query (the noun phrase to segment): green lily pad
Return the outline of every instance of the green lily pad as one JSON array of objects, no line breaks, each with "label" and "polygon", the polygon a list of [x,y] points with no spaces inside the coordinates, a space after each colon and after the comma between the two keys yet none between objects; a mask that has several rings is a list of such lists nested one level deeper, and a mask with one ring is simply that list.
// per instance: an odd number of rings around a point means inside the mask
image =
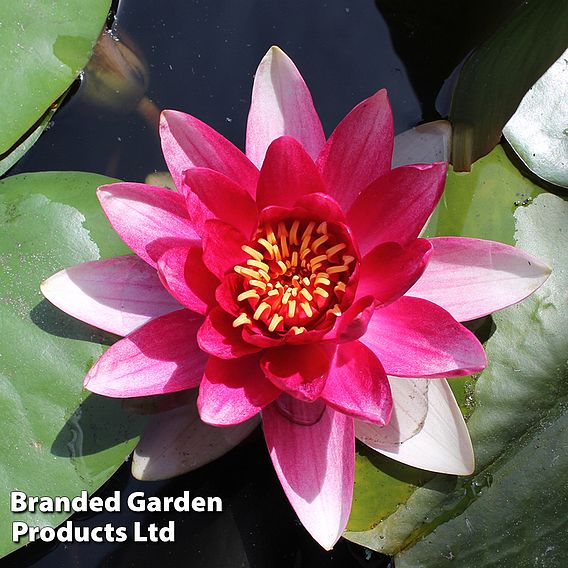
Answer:
[{"label": "green lily pad", "polygon": [[[477,473],[467,478],[439,475],[418,479],[418,470],[409,478],[407,468],[390,462],[388,470],[378,459],[373,463],[358,456],[353,512],[346,537],[375,550],[397,555],[396,567],[487,566],[534,566],[528,560],[541,557],[552,566],[562,566],[555,559],[568,557],[566,530],[554,520],[562,517],[560,509],[568,498],[565,480],[568,473],[568,460],[563,449],[568,442],[565,425],[568,420],[568,298],[565,293],[568,281],[567,239],[565,229],[568,219],[568,203],[553,195],[544,193],[515,171],[499,147],[476,164],[470,174],[449,173],[446,194],[426,230],[427,235],[461,234],[513,243],[553,266],[553,274],[544,286],[528,299],[493,316],[496,329],[485,345],[490,365],[478,378],[449,379],[467,417],[476,455]],[[373,478],[374,491],[365,481]]]},{"label": "green lily pad", "polygon": [[0,508],[5,512],[0,518],[0,557],[21,545],[11,541],[12,522],[20,520],[32,526],[56,526],[66,518],[67,514],[27,513],[8,514],[10,491],[20,490],[34,496],[79,495],[81,490],[94,491],[113,474],[131,451],[141,430],[141,419],[124,414],[118,401],[87,394],[81,387],[84,375],[114,337],[84,325],[56,309],[43,298],[39,290],[40,282],[60,269],[81,262],[128,253],[127,249],[108,224],[95,196],[96,186],[114,181],[106,177],[87,173],[53,173],[15,175],[0,182],[0,263],[2,270],[0,281],[0,324],[3,332],[0,338],[0,410],[2,434],[0,441]]},{"label": "green lily pad", "polygon": [[25,2],[0,2],[0,75],[2,79],[0,86],[0,125],[0,155],[9,151],[33,126],[45,113],[54,101],[68,89],[88,60],[106,19],[111,4],[111,0],[65,0],[29,0]]},{"label": "green lily pad", "polygon": [[487,40],[472,52],[462,68],[453,94],[449,120],[454,124],[452,154],[452,162],[457,171],[467,171],[475,160],[485,155],[499,143],[503,127],[514,113],[526,92],[565,50],[568,43],[566,24],[568,17],[568,3],[564,0],[549,0],[544,2],[532,1],[520,2],[512,12],[508,20]]},{"label": "green lily pad", "polygon": [[568,49],[562,55],[526,94],[517,110],[502,132],[515,151],[531,171],[548,182],[564,187],[568,187],[568,103]]}]

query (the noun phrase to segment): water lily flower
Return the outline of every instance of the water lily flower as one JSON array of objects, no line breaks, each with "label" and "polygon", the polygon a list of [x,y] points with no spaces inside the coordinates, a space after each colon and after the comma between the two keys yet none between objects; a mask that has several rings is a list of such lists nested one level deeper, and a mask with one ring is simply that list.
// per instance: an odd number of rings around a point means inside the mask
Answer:
[{"label": "water lily flower", "polygon": [[126,337],[109,348],[88,373],[84,385],[93,392],[114,397],[137,397],[196,389],[199,418],[187,406],[167,412],[137,450],[165,454],[163,434],[186,432],[197,448],[208,431],[227,432],[222,451],[249,433],[260,413],[270,457],[287,496],[305,527],[324,548],[331,548],[344,531],[351,508],[354,470],[355,436],[373,448],[405,463],[445,473],[466,474],[473,472],[473,452],[465,425],[445,378],[480,372],[487,365],[484,350],[475,335],[458,322],[480,317],[524,299],[548,277],[547,267],[521,250],[499,243],[467,238],[419,238],[420,232],[443,192],[447,163],[402,166],[391,170],[394,125],[386,92],[381,90],[355,107],[326,139],[307,86],[293,62],[278,48],[272,48],[261,62],[255,77],[248,123],[245,154],[197,118],[173,110],[161,113],[162,150],[178,191],[134,183],[116,183],[98,188],[99,200],[113,228],[136,255],[92,262],[62,270],[42,284],[45,296],[64,311],[92,325]]}]

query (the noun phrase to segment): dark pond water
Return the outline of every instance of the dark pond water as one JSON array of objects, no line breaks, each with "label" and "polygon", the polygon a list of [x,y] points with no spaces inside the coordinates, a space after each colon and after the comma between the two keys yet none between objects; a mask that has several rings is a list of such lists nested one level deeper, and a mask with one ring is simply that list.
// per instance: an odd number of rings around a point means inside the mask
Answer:
[{"label": "dark pond water", "polygon": [[[398,133],[426,119],[438,118],[435,102],[440,87],[467,50],[466,34],[450,38],[460,49],[449,46],[438,17],[420,9],[421,2],[397,2],[362,0],[272,0],[190,0],[122,0],[117,8],[115,31],[120,38],[126,34],[137,44],[149,67],[149,96],[158,108],[175,108],[196,115],[242,147],[253,75],[258,62],[271,44],[278,44],[293,58],[307,80],[327,134],[354,105],[383,86],[388,88]],[[269,568],[385,567],[390,560],[342,540],[332,553],[324,553],[299,524],[278,483],[259,433],[222,459],[202,469],[169,482],[141,483],[132,479],[126,463],[99,493],[106,494],[120,488],[124,495],[140,489],[148,495],[177,495],[186,488],[194,495],[220,495],[226,507],[223,514],[174,516],[167,514],[102,514],[75,518],[77,525],[130,525],[136,520],[161,524],[176,519],[176,545],[114,544],[30,545],[3,560],[3,566],[65,567],[132,566],[184,566],[202,568]],[[150,172],[166,170],[155,131],[137,112],[116,112],[91,104],[82,85],[58,112],[51,127],[11,173],[47,170],[82,170],[103,173],[127,180],[143,181]],[[414,86],[392,44],[406,55]],[[437,106],[444,113],[448,97],[439,96]],[[389,19],[393,40],[383,14]]]}]

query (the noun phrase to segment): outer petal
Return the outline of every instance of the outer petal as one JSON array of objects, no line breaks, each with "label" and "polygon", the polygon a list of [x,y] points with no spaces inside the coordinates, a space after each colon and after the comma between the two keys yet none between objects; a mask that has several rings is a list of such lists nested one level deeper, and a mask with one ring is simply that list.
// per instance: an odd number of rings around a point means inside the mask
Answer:
[{"label": "outer petal", "polygon": [[215,290],[220,281],[207,269],[202,260],[202,252],[200,247],[191,247],[189,248],[172,248],[165,252],[158,260],[158,270],[163,283],[169,292],[182,304],[193,311],[204,314],[215,304]]},{"label": "outer petal", "polygon": [[201,379],[207,356],[198,348],[196,338],[197,331],[202,322],[202,317],[186,310],[180,310],[153,320],[109,348],[99,359],[86,376],[84,386],[90,391],[107,396],[116,397],[135,397],[173,392],[197,387]]},{"label": "outer petal", "polygon": [[326,549],[331,549],[340,537],[346,526],[351,508],[354,472],[354,446],[353,419],[327,407],[318,422],[308,426],[298,424],[291,421],[282,414],[275,402],[263,411],[263,427],[268,448],[277,474],[288,498],[303,525],[318,543]]},{"label": "outer petal", "polygon": [[384,305],[390,303],[403,295],[422,275],[427,265],[432,248],[431,244],[425,239],[416,239],[405,249],[396,243],[385,243],[376,247],[362,259],[356,298],[371,295]]},{"label": "outer petal", "polygon": [[127,335],[153,318],[178,310],[182,307],[163,287],[155,270],[136,256],[125,256],[80,264],[59,272],[44,281],[41,286],[42,292],[47,299],[62,310],[81,321],[118,335]]},{"label": "outer petal", "polygon": [[359,245],[362,255],[366,254],[374,247],[385,242],[397,242],[404,246],[416,238],[442,195],[446,175],[447,163],[436,163],[431,165],[422,165],[404,166],[393,170],[370,184],[355,201],[347,216],[348,222]]},{"label": "outer petal", "polygon": [[[456,402],[450,387],[445,379],[401,379],[389,378],[393,392],[394,406],[391,422],[385,427],[378,427],[373,424],[356,421],[356,435],[364,443],[373,449],[393,459],[412,466],[435,472],[458,475],[471,475],[474,470],[474,456],[470,437],[461,412]],[[427,399],[427,412],[424,407],[424,393]]]},{"label": "outer petal", "polygon": [[136,183],[117,183],[100,187],[96,193],[111,224],[121,238],[135,253],[152,266],[156,266],[157,259],[169,248],[180,246],[188,246],[199,239],[192,227],[183,197],[170,190]]},{"label": "outer petal", "polygon": [[420,279],[409,291],[409,295],[429,300],[443,307],[458,321],[466,321],[481,317],[520,301],[539,288],[552,271],[539,260],[519,249],[501,243],[470,238],[448,237],[429,239],[433,246],[433,251],[428,267]]},{"label": "outer petal", "polygon": [[216,357],[223,359],[232,359],[241,357],[259,351],[259,348],[244,341],[242,337],[242,332],[240,328],[233,328],[232,323],[235,318],[230,315],[218,306],[210,312],[199,330],[197,338],[200,347],[204,351]]},{"label": "outer petal", "polygon": [[348,211],[351,205],[362,190],[379,177],[390,171],[393,146],[393,125],[391,109],[384,88],[354,108],[335,129],[322,151],[317,162],[320,167],[324,181],[330,195],[338,201],[344,211]]},{"label": "outer petal", "polygon": [[162,112],[160,123],[160,132],[163,153],[177,189],[182,189],[183,175],[185,170],[195,167],[203,167],[212,169],[225,175],[246,189],[254,197],[259,172],[246,156],[230,142],[210,127],[196,118],[178,111],[166,110]]},{"label": "outer petal", "polygon": [[254,200],[246,190],[226,176],[213,170],[205,168],[192,168],[185,173],[184,184],[184,190],[187,196],[188,207],[193,225],[199,234],[203,234],[204,223],[209,219],[218,219],[236,228],[248,236],[257,228],[257,209]]},{"label": "outer petal", "polygon": [[372,350],[380,360],[387,374],[406,377],[439,377],[460,376],[480,372],[488,363],[482,346],[474,335],[450,316],[445,310],[425,300],[408,297],[403,297],[386,307],[377,309],[370,320],[366,334],[359,340]]},{"label": "outer petal", "polygon": [[289,136],[283,136],[270,143],[260,174],[257,191],[257,203],[259,211],[270,205],[286,207],[292,207],[301,196],[313,193],[325,193],[325,188],[317,167],[306,151],[299,142]]},{"label": "outer petal", "polygon": [[235,425],[249,419],[259,413],[264,407],[272,402],[280,395],[281,391],[268,380],[260,370],[258,356],[249,356],[228,361],[212,357],[208,361],[200,387],[197,403],[201,418],[204,422],[218,426]]},{"label": "outer petal", "polygon": [[203,257],[204,262],[211,272],[221,280],[227,272],[233,269],[235,265],[247,262],[245,261],[251,257],[240,248],[249,241],[242,233],[230,225],[221,221],[214,219],[206,221],[204,228],[203,243],[204,252]]},{"label": "outer petal", "polygon": [[321,396],[329,405],[345,414],[384,426],[389,422],[392,409],[392,399],[388,379],[380,362],[370,349],[358,341],[355,341],[338,345],[331,365],[326,384]]},{"label": "outer petal", "polygon": [[264,159],[267,149],[273,140],[284,135],[292,136],[302,144],[314,161],[325,143],[325,137],[321,123],[314,107],[310,93],[300,73],[290,58],[277,47],[272,47],[261,61],[255,75],[247,127],[246,152],[251,161],[260,168]]},{"label": "outer petal", "polygon": [[261,420],[257,417],[235,426],[227,428],[217,428],[204,423],[199,416],[196,405],[197,389],[195,389],[192,401],[184,406],[153,416],[144,431],[133,455],[132,466],[132,473],[135,478],[149,481],[167,479],[196,469],[211,462],[225,454],[247,437],[257,426]]},{"label": "outer petal", "polygon": [[317,344],[310,343],[305,345],[277,347],[265,351],[261,360],[261,367],[268,379],[280,389],[302,400],[311,401],[318,398],[324,387],[330,364],[328,352]]}]

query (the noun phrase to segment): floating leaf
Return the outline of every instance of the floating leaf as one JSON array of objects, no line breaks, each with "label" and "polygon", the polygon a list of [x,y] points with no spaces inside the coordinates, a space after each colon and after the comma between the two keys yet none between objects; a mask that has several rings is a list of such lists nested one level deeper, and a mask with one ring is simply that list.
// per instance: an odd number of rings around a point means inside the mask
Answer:
[{"label": "floating leaf", "polygon": [[112,475],[132,449],[141,428],[141,419],[122,412],[118,401],[87,394],[82,388],[82,381],[87,370],[115,338],[74,320],[44,300],[39,290],[40,282],[62,268],[81,262],[128,252],[109,225],[95,197],[95,187],[113,180],[102,176],[80,173],[42,173],[14,176],[0,182],[0,263],[2,270],[0,281],[0,324],[3,332],[0,338],[0,410],[2,433],[0,448],[2,463],[0,470],[0,508],[5,512],[0,519],[0,556],[20,546],[11,540],[12,521],[20,520],[34,526],[57,526],[67,515],[34,513],[8,514],[10,491],[17,489],[31,495],[48,496],[65,495],[74,497],[82,490],[94,491]]},{"label": "floating leaf", "polygon": [[0,75],[2,79],[0,86],[0,99],[2,103],[0,110],[0,155],[9,151],[45,113],[56,99],[67,90],[87,62],[105,21],[111,4],[110,0],[70,0],[62,1],[28,0],[24,2],[0,2]]},{"label": "floating leaf", "polygon": [[526,94],[516,112],[506,126],[503,133],[515,151],[531,171],[546,181],[564,187],[568,186],[568,49],[563,54]]},{"label": "floating leaf", "polygon": [[452,161],[457,171],[469,170],[473,162],[493,149],[499,142],[503,128],[515,111],[524,95],[535,82],[562,53],[566,48],[568,41],[568,3],[564,0],[552,0],[541,2],[533,1],[520,2],[510,17],[495,33],[470,55],[461,70],[453,95],[450,113],[450,120],[454,126],[452,154]]}]

